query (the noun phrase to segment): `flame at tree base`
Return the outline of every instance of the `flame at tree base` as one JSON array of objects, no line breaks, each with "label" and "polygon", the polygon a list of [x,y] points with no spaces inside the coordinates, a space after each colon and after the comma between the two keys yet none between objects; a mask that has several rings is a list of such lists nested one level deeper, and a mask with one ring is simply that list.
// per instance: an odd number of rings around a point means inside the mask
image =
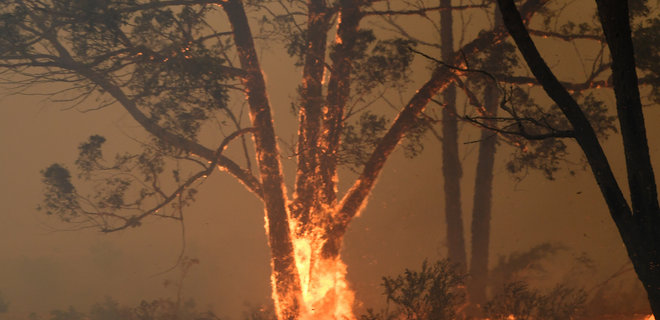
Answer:
[{"label": "flame at tree base", "polygon": [[346,278],[346,266],[339,256],[332,258],[324,258],[321,253],[322,241],[316,234],[306,237],[295,237],[293,242],[295,251],[296,263],[301,281],[302,299],[303,304],[300,317],[301,320],[309,320],[313,319],[324,320],[346,319],[351,320],[357,319],[353,314],[352,308],[354,301],[354,292],[349,288]]},{"label": "flame at tree base", "polygon": [[[319,229],[299,235],[293,231],[291,236],[297,272],[300,282],[300,293],[284,292],[279,293],[275,290],[276,278],[274,273],[271,278],[273,285],[273,299],[275,303],[276,312],[279,320],[357,320],[352,309],[354,302],[354,293],[350,288],[346,279],[347,269],[340,256],[326,258],[321,251],[324,242],[322,233]],[[297,309],[297,316],[293,317],[285,310]],[[296,297],[300,302],[288,301],[285,297]],[[291,225],[291,230],[296,230],[295,225]],[[291,307],[299,304],[295,309]]]}]

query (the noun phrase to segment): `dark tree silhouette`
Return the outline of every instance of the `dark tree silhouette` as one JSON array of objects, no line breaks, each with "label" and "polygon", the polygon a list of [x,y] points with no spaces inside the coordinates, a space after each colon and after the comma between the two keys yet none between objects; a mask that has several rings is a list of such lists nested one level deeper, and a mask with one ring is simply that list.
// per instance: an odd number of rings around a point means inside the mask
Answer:
[{"label": "dark tree silhouette", "polygon": [[613,174],[607,158],[597,137],[593,125],[575,100],[557,79],[545,62],[531,39],[513,0],[498,0],[505,24],[511,34],[531,71],[549,96],[553,99],[572,127],[572,135],[583,151],[609,209],[610,214],[616,225],[638,276],[645,287],[654,315],[660,314],[660,211],[654,173],[651,165],[638,83],[630,22],[629,1],[603,0],[596,1],[600,20],[611,55],[612,81],[615,93],[617,113],[626,160],[627,178],[631,202],[627,201]]}]

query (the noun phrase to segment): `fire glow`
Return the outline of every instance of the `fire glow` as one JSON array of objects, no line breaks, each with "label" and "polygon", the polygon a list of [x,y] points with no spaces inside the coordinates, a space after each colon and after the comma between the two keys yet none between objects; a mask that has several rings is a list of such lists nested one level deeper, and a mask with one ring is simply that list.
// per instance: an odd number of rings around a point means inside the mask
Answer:
[{"label": "fire glow", "polygon": [[[356,319],[353,314],[352,307],[354,300],[354,292],[349,288],[346,278],[346,266],[340,257],[332,258],[323,257],[321,250],[323,244],[322,233],[312,229],[303,235],[296,235],[296,232],[292,232],[292,236],[295,254],[296,265],[300,279],[303,305],[301,309],[300,319],[304,320],[319,319],[346,319],[351,320]],[[295,231],[295,225],[290,229]]]}]

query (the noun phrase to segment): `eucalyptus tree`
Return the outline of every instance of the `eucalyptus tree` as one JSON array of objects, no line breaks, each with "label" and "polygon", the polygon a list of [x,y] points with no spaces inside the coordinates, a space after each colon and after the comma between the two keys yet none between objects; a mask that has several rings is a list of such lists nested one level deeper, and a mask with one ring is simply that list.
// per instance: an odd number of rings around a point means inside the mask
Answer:
[{"label": "eucalyptus tree", "polygon": [[[513,0],[498,0],[505,24],[532,73],[548,95],[554,102],[566,121],[565,130],[550,132],[542,139],[561,138],[573,138],[582,150],[607,205],[612,219],[616,225],[638,277],[646,290],[654,315],[660,314],[660,212],[657,189],[650,156],[639,84],[644,81],[654,85],[648,96],[653,104],[659,101],[657,92],[658,78],[657,57],[657,29],[660,21],[656,18],[643,18],[647,14],[658,8],[649,8],[646,1],[619,1],[595,0],[598,16],[609,53],[605,70],[611,69],[611,74],[605,82],[614,88],[616,111],[625,157],[630,203],[626,198],[615,177],[597,134],[599,124],[588,117],[588,106],[578,103],[568,90],[550,70],[533,41]],[[523,120],[513,114],[514,122]]]}]

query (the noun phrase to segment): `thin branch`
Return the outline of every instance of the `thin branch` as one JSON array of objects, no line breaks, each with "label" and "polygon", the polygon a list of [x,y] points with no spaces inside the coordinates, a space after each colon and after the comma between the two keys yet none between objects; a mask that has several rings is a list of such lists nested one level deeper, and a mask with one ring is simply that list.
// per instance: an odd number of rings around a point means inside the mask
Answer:
[{"label": "thin branch", "polygon": [[146,211],[139,215],[127,218],[124,224],[120,226],[111,228],[104,228],[100,231],[108,233],[122,230],[131,227],[136,227],[140,225],[141,220],[152,214],[156,214],[159,210],[170,203],[175,199],[180,198],[182,192],[184,192],[188,187],[201,178],[207,178],[213,171],[220,161],[222,153],[231,141],[245,134],[255,132],[254,128],[245,128],[234,132],[224,139],[216,151],[214,159],[207,168],[198,172],[190,177],[174,191],[167,195],[157,186],[155,184],[157,179],[153,178],[154,184],[152,188],[164,197],[164,200],[151,209]]},{"label": "thin branch", "polygon": [[417,50],[411,47],[408,47],[409,50],[424,57],[425,58],[435,62],[436,63],[451,69],[462,72],[471,72],[480,73],[485,75],[491,79],[497,84],[497,79],[490,73],[484,70],[478,69],[464,68],[458,67],[440,60],[424,53]]},{"label": "thin branch", "polygon": [[473,5],[451,6],[450,7],[444,6],[438,6],[434,7],[422,8],[414,10],[389,10],[377,11],[379,10],[371,11],[366,11],[362,14],[365,16],[376,15],[386,16],[401,15],[418,15],[425,16],[427,12],[439,11],[458,10],[462,10],[480,8],[487,8],[490,6],[486,4],[482,4],[480,5]]},{"label": "thin branch", "polygon": [[566,41],[571,41],[580,39],[595,40],[601,42],[605,41],[603,35],[593,34],[566,34],[550,31],[534,30],[530,29],[529,32],[532,35],[539,36],[543,38],[555,38],[560,39]]},{"label": "thin branch", "polygon": [[[520,136],[528,140],[543,140],[551,138],[575,138],[575,132],[572,130],[560,130],[549,128],[552,132],[537,134],[528,133],[524,128],[526,127],[520,125],[523,121],[536,122],[535,119],[527,118],[516,118],[494,117],[482,117],[480,116],[476,117],[464,116],[463,119],[473,123],[487,130],[506,135]],[[511,131],[488,125],[483,121],[490,121],[488,120],[497,122],[510,121],[514,121],[515,123],[508,126],[516,125],[519,129],[518,131]]]}]

